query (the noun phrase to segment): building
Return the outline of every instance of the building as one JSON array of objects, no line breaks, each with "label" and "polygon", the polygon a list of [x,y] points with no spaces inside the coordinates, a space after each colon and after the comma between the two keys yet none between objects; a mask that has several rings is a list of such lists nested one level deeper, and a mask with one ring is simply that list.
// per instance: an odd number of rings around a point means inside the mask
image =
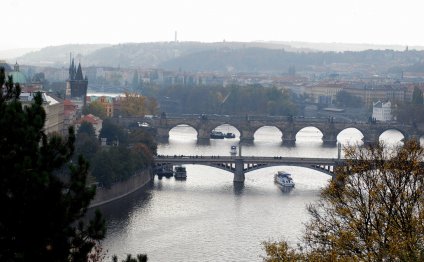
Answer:
[{"label": "building", "polygon": [[391,103],[390,101],[386,102],[376,101],[378,102],[373,103],[373,110],[372,117],[379,121],[385,122],[393,120],[392,119],[392,113]]},{"label": "building", "polygon": [[107,117],[113,117],[114,115],[114,104],[113,97],[107,96],[90,96],[88,97],[87,98],[87,103],[89,104],[96,101],[97,102],[103,106],[101,107],[103,107]]},{"label": "building", "polygon": [[64,102],[64,133],[66,133],[68,128],[76,123],[77,115],[77,106],[71,101],[67,99],[65,99]]},{"label": "building", "polygon": [[80,126],[83,122],[87,122],[92,124],[95,130],[95,133],[98,138],[100,132],[102,128],[102,122],[103,122],[100,118],[90,114],[82,116],[78,121],[77,119],[75,130],[76,128],[77,132]]},{"label": "building", "polygon": [[[46,113],[46,119],[44,127],[45,134],[52,133],[56,133],[63,134],[64,126],[64,105],[63,101],[44,92],[41,92],[43,103],[43,107]],[[20,100],[23,106],[29,106],[33,103],[34,97],[37,92],[22,92],[20,95]]]},{"label": "building", "polygon": [[88,85],[88,81],[87,77],[84,77],[82,71],[81,64],[79,63],[77,69],[74,63],[74,59],[72,59],[70,63],[68,79],[66,83],[66,98],[71,100],[71,101],[79,106],[79,108],[85,107],[86,103],[87,89]]}]

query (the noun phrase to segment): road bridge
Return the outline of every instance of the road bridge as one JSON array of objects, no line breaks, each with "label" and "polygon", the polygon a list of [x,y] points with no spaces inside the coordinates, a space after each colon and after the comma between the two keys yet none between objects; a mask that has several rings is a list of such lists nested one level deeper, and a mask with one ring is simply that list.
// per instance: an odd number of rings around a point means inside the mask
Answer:
[{"label": "road bridge", "polygon": [[343,165],[345,161],[341,159],[327,158],[314,158],[292,157],[275,157],[239,156],[167,156],[162,155],[155,157],[155,163],[157,167],[186,164],[205,165],[225,170],[234,173],[234,182],[244,182],[245,178],[245,173],[264,168],[274,166],[297,166],[304,167],[319,171],[327,174],[333,176],[335,166]]},{"label": "road bridge", "polygon": [[240,143],[245,144],[253,143],[254,137],[254,133],[260,128],[266,126],[271,126],[275,127],[281,131],[283,144],[292,145],[296,143],[296,136],[299,131],[306,127],[314,127],[321,131],[323,143],[327,145],[336,145],[338,134],[348,128],[354,128],[360,131],[363,136],[364,143],[373,143],[378,142],[380,135],[385,131],[394,129],[402,133],[405,139],[418,139],[424,135],[424,131],[413,125],[407,125],[394,122],[386,123],[382,122],[372,123],[343,121],[332,118],[310,118],[296,117],[274,116],[239,116],[217,115],[163,115],[159,117],[142,117],[118,118],[117,121],[122,125],[130,125],[136,123],[143,123],[155,129],[157,137],[160,142],[166,142],[169,138],[169,133],[171,129],[179,125],[188,125],[194,128],[197,132],[197,139],[199,143],[208,143],[210,138],[210,132],[217,127],[226,124],[233,126],[240,132]]}]

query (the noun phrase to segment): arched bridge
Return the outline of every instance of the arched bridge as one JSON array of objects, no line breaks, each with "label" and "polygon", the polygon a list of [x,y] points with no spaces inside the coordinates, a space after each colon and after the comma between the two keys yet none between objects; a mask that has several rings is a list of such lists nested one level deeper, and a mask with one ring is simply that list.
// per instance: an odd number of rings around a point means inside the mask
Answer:
[{"label": "arched bridge", "polygon": [[354,128],[360,131],[364,137],[363,139],[365,143],[374,143],[378,141],[381,134],[387,130],[393,129],[401,132],[405,139],[418,139],[424,134],[424,130],[420,130],[417,126],[394,123],[380,123],[350,122],[332,118],[313,118],[274,116],[238,116],[216,115],[163,115],[160,117],[120,118],[116,121],[123,125],[129,125],[135,123],[143,123],[155,129],[159,141],[167,141],[169,137],[169,131],[176,126],[184,124],[193,127],[197,132],[197,138],[200,143],[209,142],[211,131],[220,125],[227,124],[234,126],[240,133],[240,143],[251,143],[254,139],[254,133],[260,128],[266,126],[273,126],[281,130],[283,143],[288,145],[296,143],[296,134],[302,129],[306,127],[314,127],[320,130],[323,135],[323,144],[336,145],[337,141],[337,135],[342,131],[348,128]]},{"label": "arched bridge", "polygon": [[242,156],[183,156],[162,156],[164,155],[155,157],[155,163],[157,167],[168,165],[195,164],[210,166],[232,172],[234,176],[233,182],[244,182],[245,178],[245,173],[259,169],[274,166],[297,166],[304,167],[320,171],[332,176],[334,175],[333,171],[335,166],[342,165],[344,164],[344,160],[340,159],[326,158],[312,158],[290,157],[260,157],[252,156],[248,157]]}]

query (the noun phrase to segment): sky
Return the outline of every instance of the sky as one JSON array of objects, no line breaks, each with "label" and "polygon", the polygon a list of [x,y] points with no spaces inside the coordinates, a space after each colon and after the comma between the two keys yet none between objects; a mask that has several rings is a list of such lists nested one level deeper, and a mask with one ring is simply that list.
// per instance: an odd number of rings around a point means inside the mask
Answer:
[{"label": "sky", "polygon": [[291,41],[351,43],[414,45],[424,45],[424,20],[423,13],[424,1],[420,0],[247,0],[115,0],[1,0],[0,6],[2,21],[2,37],[0,41],[0,50],[19,48],[38,48],[66,44],[108,43],[113,44],[133,42],[150,42],[173,41],[176,32],[179,41],[219,42],[224,41]]}]

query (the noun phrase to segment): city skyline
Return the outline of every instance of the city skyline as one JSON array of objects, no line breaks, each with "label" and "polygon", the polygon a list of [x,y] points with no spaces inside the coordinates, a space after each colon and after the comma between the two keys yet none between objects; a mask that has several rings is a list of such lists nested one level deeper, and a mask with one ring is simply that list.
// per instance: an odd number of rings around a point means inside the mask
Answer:
[{"label": "city skyline", "polygon": [[68,44],[90,44],[101,43],[114,44],[134,42],[151,42],[174,41],[176,32],[180,41],[191,41],[210,42],[233,41],[247,42],[256,41],[299,41],[321,43],[349,43],[387,45],[424,46],[424,37],[420,32],[421,3],[417,0],[407,0],[371,1],[359,0],[352,2],[331,0],[313,1],[309,0],[291,1],[264,0],[260,1],[187,0],[177,1],[160,0],[156,1],[139,1],[123,0],[118,3],[95,0],[89,1],[77,0],[70,2],[47,0],[34,1],[26,0],[7,0],[2,4],[5,8],[3,14],[3,38],[0,44],[0,50],[19,48],[39,48],[48,46]]}]

